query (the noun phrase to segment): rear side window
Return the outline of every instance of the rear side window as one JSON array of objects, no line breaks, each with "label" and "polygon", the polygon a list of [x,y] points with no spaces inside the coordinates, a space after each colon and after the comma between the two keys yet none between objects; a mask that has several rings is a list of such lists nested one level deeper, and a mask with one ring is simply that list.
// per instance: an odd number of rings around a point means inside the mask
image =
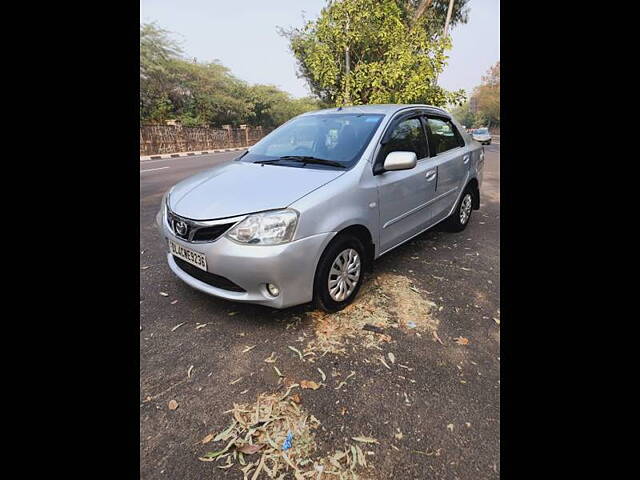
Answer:
[{"label": "rear side window", "polygon": [[463,141],[453,125],[451,121],[437,118],[427,118],[427,125],[430,135],[430,141],[432,145],[432,151],[436,155],[464,145]]},{"label": "rear side window", "polygon": [[383,160],[390,153],[396,151],[408,151],[415,152],[418,159],[427,157],[427,149],[425,135],[419,118],[411,118],[399,122],[393,129],[391,134],[381,150],[381,156]]}]

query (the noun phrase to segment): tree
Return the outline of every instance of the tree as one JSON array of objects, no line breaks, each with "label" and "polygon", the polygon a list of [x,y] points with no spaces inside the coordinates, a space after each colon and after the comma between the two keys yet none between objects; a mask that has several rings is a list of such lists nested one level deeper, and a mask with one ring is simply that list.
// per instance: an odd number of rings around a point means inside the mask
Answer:
[{"label": "tree", "polygon": [[269,128],[273,128],[282,124],[291,118],[307,111],[320,108],[321,106],[317,100],[309,97],[305,97],[300,99],[294,99],[287,93],[272,85],[255,85],[249,88],[249,97],[253,106],[252,113],[249,123],[255,125],[259,125]]},{"label": "tree", "polygon": [[140,25],[140,120],[154,121],[166,117],[171,110],[171,103],[167,95],[171,88],[170,66],[182,53],[178,43],[169,36],[169,32],[159,27],[154,23]]},{"label": "tree", "polygon": [[140,25],[140,121],[146,123],[163,123],[167,120],[179,120],[184,126],[213,125],[219,126],[224,124],[237,125],[247,123],[273,128],[283,123],[293,116],[319,107],[318,101],[309,98],[295,99],[275,86],[259,85],[251,86],[234,76],[229,69],[217,62],[199,63],[194,60],[187,60],[182,57],[182,51],[169,32],[152,23]]},{"label": "tree", "polygon": [[475,121],[475,114],[471,111],[469,102],[468,101],[456,107],[451,110],[451,114],[457,119],[459,123],[469,128],[473,128]]},{"label": "tree", "polygon": [[400,7],[397,0],[343,0],[328,3],[317,20],[308,22],[301,28],[280,32],[290,40],[290,47],[298,63],[299,75],[306,79],[312,92],[329,105],[380,103],[427,103],[435,105],[458,104],[464,99],[464,91],[448,92],[435,84],[436,77],[443,71],[447,57],[445,51],[451,47],[450,39],[435,33],[430,33],[429,15],[423,15],[413,22],[409,18],[410,6]]},{"label": "tree", "polygon": [[217,125],[230,124],[235,125],[246,123],[250,116],[253,106],[248,97],[248,86],[243,82],[232,75],[228,68],[216,62],[201,64],[179,60],[173,62],[171,72],[177,83],[169,94],[173,107],[174,116],[181,121],[183,125],[203,125],[212,124]]},{"label": "tree", "polygon": [[[402,12],[403,20],[406,25],[416,21],[416,16],[425,18],[424,27],[430,37],[442,35],[448,8],[449,0],[395,0]],[[450,29],[459,24],[467,23],[468,19],[468,4],[469,0],[456,0],[453,5],[452,14],[449,25]]]},{"label": "tree", "polygon": [[500,63],[499,61],[489,69],[486,75],[482,77],[482,84],[474,89],[473,96],[476,99],[478,111],[484,115],[488,126],[500,126]]}]

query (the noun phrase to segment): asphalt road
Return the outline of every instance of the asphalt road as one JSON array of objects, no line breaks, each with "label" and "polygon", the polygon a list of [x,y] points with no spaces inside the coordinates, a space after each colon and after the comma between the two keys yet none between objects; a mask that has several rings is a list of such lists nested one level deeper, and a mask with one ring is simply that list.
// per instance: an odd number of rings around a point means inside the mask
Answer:
[{"label": "asphalt road", "polygon": [[[357,373],[344,389],[324,388],[300,391],[303,406],[323,423],[316,436],[320,455],[335,449],[345,439],[362,434],[376,438],[381,443],[366,448],[374,453],[367,461],[373,465],[366,478],[439,479],[498,479],[500,472],[499,440],[500,392],[500,142],[485,147],[486,163],[480,210],[474,212],[466,231],[454,235],[435,228],[377,260],[372,278],[390,272],[408,277],[421,295],[437,304],[438,336],[442,343],[406,330],[393,330],[387,350],[395,352],[396,362],[412,367],[410,374],[395,367],[388,369],[376,360],[381,352],[362,350],[343,356],[326,355],[313,364],[302,363],[288,348],[314,336],[308,305],[280,311],[258,306],[237,304],[198,293],[174,277],[166,264],[165,248],[153,224],[163,193],[179,180],[218,163],[235,158],[240,152],[140,162],[140,326],[140,432],[141,478],[217,478],[242,479],[242,473],[235,469],[218,470],[215,463],[200,462],[197,457],[213,449],[197,444],[205,435],[223,430],[228,424],[229,414],[222,414],[236,403],[253,402],[259,393],[275,391],[278,378],[263,360],[275,350],[282,357],[279,367],[291,379],[317,379],[317,367],[326,372]],[[171,412],[168,401],[177,400],[179,407]],[[453,339],[468,338],[468,345],[458,345]],[[244,347],[256,344],[255,349],[243,354]],[[228,385],[241,376],[243,381]],[[404,392],[412,400],[405,403]]]}]

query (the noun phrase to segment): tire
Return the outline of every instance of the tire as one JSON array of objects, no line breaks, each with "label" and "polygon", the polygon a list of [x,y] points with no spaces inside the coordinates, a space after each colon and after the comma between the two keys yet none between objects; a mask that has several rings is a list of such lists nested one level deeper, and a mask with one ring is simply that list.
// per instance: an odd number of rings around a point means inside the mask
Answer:
[{"label": "tire", "polygon": [[[343,309],[353,301],[362,285],[365,266],[365,249],[357,237],[350,235],[338,235],[326,248],[319,261],[314,280],[314,303],[316,307],[330,313],[336,312]],[[352,271],[351,275],[346,275],[341,279],[337,278],[336,271],[331,269],[336,264],[336,269],[340,270],[340,264],[348,265],[352,264],[351,268],[347,267],[347,272]],[[329,281],[336,285],[330,290]]]},{"label": "tire", "polygon": [[473,199],[474,193],[471,188],[467,186],[453,212],[445,222],[445,226],[448,231],[455,232],[461,232],[466,228],[470,220],[471,214],[473,210]]}]

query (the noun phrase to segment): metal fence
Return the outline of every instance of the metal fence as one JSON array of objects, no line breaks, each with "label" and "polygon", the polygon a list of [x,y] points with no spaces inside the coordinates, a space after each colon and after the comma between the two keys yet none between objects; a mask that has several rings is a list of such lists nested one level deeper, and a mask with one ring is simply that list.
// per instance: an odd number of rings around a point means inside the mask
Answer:
[{"label": "metal fence", "polygon": [[172,125],[141,125],[140,130],[140,156],[147,155],[208,150],[226,148],[246,147],[254,144],[272,130],[260,127],[228,128],[187,127]]}]

